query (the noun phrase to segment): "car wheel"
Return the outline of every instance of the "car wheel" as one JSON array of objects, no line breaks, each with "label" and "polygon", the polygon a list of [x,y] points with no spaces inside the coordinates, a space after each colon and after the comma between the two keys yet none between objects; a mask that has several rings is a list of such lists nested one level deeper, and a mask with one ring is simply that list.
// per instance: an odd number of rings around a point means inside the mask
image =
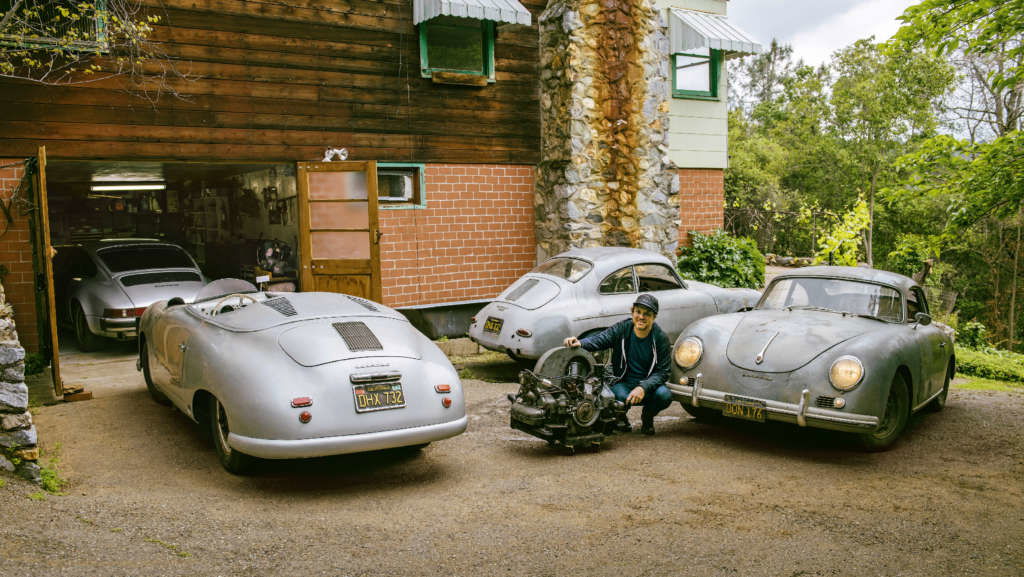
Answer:
[{"label": "car wheel", "polygon": [[160,405],[170,405],[171,403],[168,397],[158,390],[153,383],[150,370],[148,354],[148,344],[144,338],[140,344],[140,362],[145,383],[148,391],[153,400]]},{"label": "car wheel", "polygon": [[84,311],[81,305],[76,303],[73,315],[73,323],[75,336],[80,349],[85,352],[89,352],[99,350],[102,346],[102,337],[96,335],[90,331]]},{"label": "car wheel", "polygon": [[698,422],[707,423],[712,423],[721,419],[721,412],[717,410],[705,407],[694,406],[691,404],[680,401],[680,404],[687,413],[694,417]]},{"label": "car wheel", "polygon": [[254,458],[232,448],[228,443],[229,425],[228,415],[219,400],[211,396],[210,401],[209,420],[214,448],[223,467],[228,471],[234,474],[243,474],[249,471],[254,463]]},{"label": "car wheel", "polygon": [[892,382],[887,400],[884,414],[876,430],[859,436],[861,446],[867,451],[883,451],[889,449],[902,434],[909,419],[909,393],[907,383],[901,375],[897,373]]}]

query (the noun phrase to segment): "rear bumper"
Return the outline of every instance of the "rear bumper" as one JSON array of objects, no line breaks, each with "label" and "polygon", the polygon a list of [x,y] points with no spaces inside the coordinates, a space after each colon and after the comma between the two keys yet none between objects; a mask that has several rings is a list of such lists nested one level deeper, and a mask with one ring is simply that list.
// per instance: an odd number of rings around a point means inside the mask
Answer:
[{"label": "rear bumper", "polygon": [[248,437],[230,433],[228,439],[230,446],[241,452],[258,458],[275,459],[308,458],[378,450],[428,443],[455,436],[465,431],[468,423],[468,417],[464,416],[457,420],[426,426],[369,433],[309,439],[291,440],[279,440]]},{"label": "rear bumper", "polygon": [[132,337],[137,336],[137,318],[133,317],[125,318],[112,318],[100,317],[100,328],[101,332],[108,336],[121,337]]},{"label": "rear bumper", "polygon": [[765,419],[794,424],[804,427],[811,427],[844,432],[861,433],[873,431],[879,426],[878,416],[851,413],[813,406],[811,402],[811,393],[807,388],[802,391],[800,402],[795,404],[730,392],[726,392],[706,387],[701,375],[687,379],[689,384],[666,383],[675,400],[696,406],[719,410],[724,408],[726,394],[735,395],[765,402]]}]

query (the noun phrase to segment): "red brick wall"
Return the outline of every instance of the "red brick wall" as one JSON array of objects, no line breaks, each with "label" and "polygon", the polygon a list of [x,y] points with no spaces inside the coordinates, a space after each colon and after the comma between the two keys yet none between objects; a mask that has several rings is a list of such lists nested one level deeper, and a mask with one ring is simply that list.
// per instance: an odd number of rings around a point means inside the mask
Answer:
[{"label": "red brick wall", "polygon": [[425,166],[425,208],[383,209],[379,211],[379,221],[383,236],[381,240],[382,298],[384,304],[394,307],[489,298],[494,297],[535,265],[536,251],[534,227],[534,167],[509,165],[432,165]]},{"label": "red brick wall", "polygon": [[[28,352],[40,352],[40,339],[37,321],[33,278],[32,249],[28,217],[22,214],[24,208],[15,203],[9,210],[15,222],[9,226],[4,215],[0,213],[0,261],[9,271],[2,281],[6,295],[6,299],[13,307],[16,327],[22,347]],[[24,174],[24,165],[20,163],[20,159],[0,159],[0,191],[0,200],[7,204]]]},{"label": "red brick wall", "polygon": [[724,171],[720,169],[679,169],[680,191],[680,207],[681,225],[679,233],[680,245],[690,245],[689,232],[694,231],[704,233],[708,233],[723,229],[724,223]]}]

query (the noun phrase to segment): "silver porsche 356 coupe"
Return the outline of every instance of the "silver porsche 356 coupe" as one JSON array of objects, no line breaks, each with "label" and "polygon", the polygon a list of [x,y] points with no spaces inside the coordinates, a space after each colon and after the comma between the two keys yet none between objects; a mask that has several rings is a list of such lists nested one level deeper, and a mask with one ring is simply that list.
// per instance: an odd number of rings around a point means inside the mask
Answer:
[{"label": "silver porsche 356 coupe", "polygon": [[632,305],[639,293],[650,293],[658,299],[661,308],[656,321],[672,340],[692,321],[714,314],[732,312],[755,305],[761,293],[750,289],[727,288],[680,278],[668,258],[653,251],[618,247],[575,248],[550,258],[519,279],[490,303],[483,307],[471,321],[468,334],[471,339],[486,348],[506,353],[515,358],[535,360],[551,349],[560,346],[566,337],[593,334],[629,317]]},{"label": "silver porsche 356 coupe", "polygon": [[705,318],[687,327],[674,344],[672,377],[667,384],[675,399],[696,418],[710,420],[722,415],[757,421],[773,420],[857,434],[865,450],[885,450],[900,437],[912,412],[926,408],[942,410],[955,369],[953,330],[932,320],[924,291],[912,279],[893,273],[859,267],[821,267],[798,268],[772,280],[754,311]]},{"label": "silver porsche 356 coupe", "polygon": [[209,426],[215,450],[223,466],[232,473],[245,472],[256,458],[271,459],[305,458],[401,447],[416,447],[463,433],[467,426],[463,390],[458,374],[443,352],[395,310],[367,300],[338,293],[259,293],[249,282],[224,278],[204,287],[191,305],[178,298],[152,304],[141,317],[138,366],[156,402],[173,405],[201,425]]}]

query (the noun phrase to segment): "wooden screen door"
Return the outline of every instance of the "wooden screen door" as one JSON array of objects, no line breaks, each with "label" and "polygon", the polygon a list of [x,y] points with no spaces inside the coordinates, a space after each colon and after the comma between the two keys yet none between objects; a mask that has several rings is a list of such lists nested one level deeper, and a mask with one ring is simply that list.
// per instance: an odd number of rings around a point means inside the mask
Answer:
[{"label": "wooden screen door", "polygon": [[298,163],[298,203],[300,234],[301,290],[336,292],[367,298],[379,302],[381,298],[376,163],[372,161],[341,161],[337,162],[310,162]]}]

